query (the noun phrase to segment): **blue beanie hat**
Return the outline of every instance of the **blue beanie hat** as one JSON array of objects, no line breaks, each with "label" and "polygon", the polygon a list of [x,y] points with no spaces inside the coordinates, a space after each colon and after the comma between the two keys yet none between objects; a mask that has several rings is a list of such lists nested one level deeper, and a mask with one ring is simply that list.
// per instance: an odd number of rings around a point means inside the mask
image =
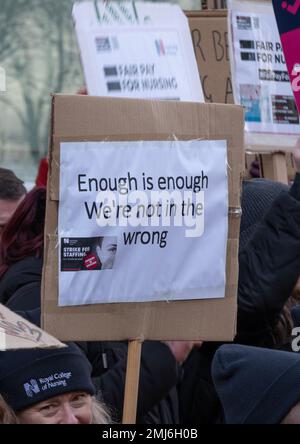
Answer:
[{"label": "blue beanie hat", "polygon": [[224,345],[219,348],[214,357],[212,368],[213,380],[224,410],[225,420],[227,424],[279,424],[289,412],[300,400],[300,355],[296,353],[236,345]]},{"label": "blue beanie hat", "polygon": [[94,387],[91,380],[91,365],[85,356],[76,345],[72,343],[65,348],[59,349],[46,349],[28,350],[8,351],[0,352],[0,393],[9,406],[16,412],[27,408],[40,402],[61,394],[76,391],[81,391],[94,395]]}]

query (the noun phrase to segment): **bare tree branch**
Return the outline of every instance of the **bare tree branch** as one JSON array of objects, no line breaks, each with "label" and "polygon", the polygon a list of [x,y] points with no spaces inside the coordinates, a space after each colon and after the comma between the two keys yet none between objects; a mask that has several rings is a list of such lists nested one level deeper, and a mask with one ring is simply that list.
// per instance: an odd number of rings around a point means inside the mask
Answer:
[{"label": "bare tree branch", "polygon": [[[44,154],[47,147],[50,106],[50,93],[57,92],[64,92],[66,85],[70,86],[81,74],[78,50],[74,36],[73,24],[71,15],[73,0],[0,0],[1,4],[0,13],[0,64],[4,61],[9,76],[19,85],[15,88],[21,92],[17,102],[12,98],[1,100],[2,104],[14,111],[19,120],[22,132],[33,159],[35,159]],[[22,106],[18,106],[21,101]]]}]

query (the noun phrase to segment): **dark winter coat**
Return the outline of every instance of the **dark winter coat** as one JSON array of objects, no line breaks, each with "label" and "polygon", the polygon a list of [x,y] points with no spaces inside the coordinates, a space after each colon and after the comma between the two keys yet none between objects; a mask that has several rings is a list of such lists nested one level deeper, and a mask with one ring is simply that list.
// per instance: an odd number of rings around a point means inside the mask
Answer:
[{"label": "dark winter coat", "polygon": [[[274,201],[263,219],[259,223],[255,223],[255,231],[247,227],[247,232],[252,231],[247,242],[243,242],[239,255],[238,311],[237,318],[237,333],[234,343],[271,348],[275,346],[273,332],[283,307],[291,294],[300,274],[300,174],[297,173],[294,183],[290,190],[281,192]],[[217,421],[220,414],[218,402],[211,378],[211,363],[215,352],[222,343],[206,343],[200,348],[193,351],[184,365],[184,375],[180,388],[180,403],[181,421],[192,424],[212,423]]]},{"label": "dark winter coat", "polygon": [[18,310],[31,310],[40,306],[40,298],[41,282],[42,268],[43,264],[42,259],[34,257],[28,257],[18,262],[11,266],[0,280],[0,304],[8,305],[13,311],[15,307]]}]

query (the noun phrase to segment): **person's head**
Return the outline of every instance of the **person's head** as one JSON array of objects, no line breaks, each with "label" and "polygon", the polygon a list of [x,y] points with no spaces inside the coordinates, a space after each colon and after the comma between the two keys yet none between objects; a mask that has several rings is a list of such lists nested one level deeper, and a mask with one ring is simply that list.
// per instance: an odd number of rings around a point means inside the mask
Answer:
[{"label": "person's head", "polygon": [[212,375],[216,390],[222,404],[226,423],[231,424],[279,424],[285,421],[300,423],[299,411],[300,395],[300,355],[296,353],[237,345],[224,345],[217,350],[214,357],[212,367]]},{"label": "person's head", "polygon": [[22,181],[16,177],[16,175],[10,170],[4,168],[0,168],[0,235],[4,227],[10,219],[18,206],[26,194],[26,190]]},{"label": "person's head", "polygon": [[[14,411],[19,423],[32,424],[51,424],[55,423],[78,424],[91,424],[94,420],[94,410],[93,406],[95,402],[92,398],[94,394],[94,388],[91,378],[91,364],[75,344],[69,344],[68,347],[60,349],[50,349],[7,351],[0,353],[0,391],[5,401]],[[102,409],[103,414],[102,420],[105,424],[107,418],[104,409]],[[98,414],[98,420],[102,421]]]},{"label": "person's head", "polygon": [[19,424],[107,424],[109,421],[109,417],[105,409],[102,404],[89,394],[83,391],[76,391],[59,395],[40,402],[21,411],[15,416]]},{"label": "person's head", "polygon": [[46,197],[46,192],[45,188],[35,188],[26,195],[5,227],[2,233],[0,245],[0,279],[10,266],[26,257],[31,256],[42,257],[43,251],[45,215]]},{"label": "person's head", "polygon": [[96,247],[96,252],[99,258],[101,266],[101,269],[112,269],[113,267],[114,262],[117,249],[117,241],[116,237],[105,236],[107,237],[101,237],[99,243]]}]

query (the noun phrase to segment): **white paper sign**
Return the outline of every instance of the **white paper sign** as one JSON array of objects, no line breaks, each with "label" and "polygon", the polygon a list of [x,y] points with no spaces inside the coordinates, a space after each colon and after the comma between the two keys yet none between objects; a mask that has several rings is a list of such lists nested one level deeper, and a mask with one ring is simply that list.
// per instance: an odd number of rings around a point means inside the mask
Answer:
[{"label": "white paper sign", "polygon": [[76,32],[79,44],[86,82],[89,94],[99,96],[177,100],[204,102],[204,99],[187,19],[181,10],[177,5],[131,2],[96,2],[75,3],[73,10]]},{"label": "white paper sign", "polygon": [[59,222],[59,306],[120,302],[134,302],[220,298],[224,298],[225,288],[226,256],[228,221],[227,147],[226,141],[143,141],[137,142],[71,142],[61,143]]},{"label": "white paper sign", "polygon": [[296,106],[284,57],[273,9],[271,4],[230,0],[228,7],[230,8],[229,19],[229,26],[231,30],[232,44],[231,57],[232,73],[234,80],[234,88],[235,102],[245,107],[246,131],[257,132],[292,134],[300,133],[299,117]]}]

